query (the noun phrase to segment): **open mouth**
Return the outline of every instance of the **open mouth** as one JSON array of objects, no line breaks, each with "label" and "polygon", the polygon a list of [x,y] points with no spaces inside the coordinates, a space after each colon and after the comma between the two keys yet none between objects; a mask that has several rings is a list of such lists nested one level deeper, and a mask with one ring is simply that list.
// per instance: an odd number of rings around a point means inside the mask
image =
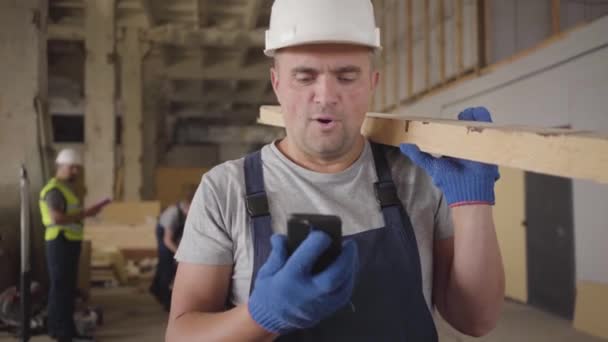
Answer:
[{"label": "open mouth", "polygon": [[329,124],[333,122],[333,120],[329,119],[317,119],[318,122],[322,124]]}]

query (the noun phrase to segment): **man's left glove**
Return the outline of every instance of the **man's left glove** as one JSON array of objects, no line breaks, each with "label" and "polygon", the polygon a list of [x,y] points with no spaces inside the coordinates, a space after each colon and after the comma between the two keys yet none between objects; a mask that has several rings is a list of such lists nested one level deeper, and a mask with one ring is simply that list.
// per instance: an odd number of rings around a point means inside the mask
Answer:
[{"label": "man's left glove", "polygon": [[[407,156],[416,164],[427,172],[431,177],[436,186],[442,190],[450,207],[475,204],[487,204],[491,205],[495,204],[494,185],[499,178],[498,166],[450,157],[435,158],[427,153],[421,152],[417,146],[412,144],[401,144],[400,148],[402,153]],[[457,116],[459,120],[488,122],[492,122],[490,114],[484,107],[467,108]]]}]

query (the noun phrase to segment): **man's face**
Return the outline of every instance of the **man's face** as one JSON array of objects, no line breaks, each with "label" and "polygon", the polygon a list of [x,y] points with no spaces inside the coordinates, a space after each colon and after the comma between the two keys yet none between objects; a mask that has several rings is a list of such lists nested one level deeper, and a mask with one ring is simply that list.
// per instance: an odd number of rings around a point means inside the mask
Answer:
[{"label": "man's face", "polygon": [[75,182],[78,178],[81,172],[82,167],[78,165],[68,164],[60,164],[62,165],[58,165],[58,170],[61,177],[65,179],[65,181],[71,182]]},{"label": "man's face", "polygon": [[288,141],[301,151],[316,158],[329,159],[339,158],[353,148],[361,137],[360,130],[379,76],[372,68],[371,52],[368,48],[341,44],[323,44],[321,45],[306,45],[284,49],[277,53],[274,67],[271,71],[272,84],[283,111]]}]

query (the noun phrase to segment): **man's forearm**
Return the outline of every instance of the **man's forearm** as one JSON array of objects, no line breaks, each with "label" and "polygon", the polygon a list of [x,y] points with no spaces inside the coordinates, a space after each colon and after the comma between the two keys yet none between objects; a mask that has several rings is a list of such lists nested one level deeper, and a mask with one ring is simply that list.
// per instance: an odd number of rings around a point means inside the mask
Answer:
[{"label": "man's forearm", "polygon": [[174,318],[170,318],[165,340],[169,342],[174,341],[208,341],[213,342],[218,341],[273,341],[277,336],[263,329],[251,318],[246,305],[241,305],[230,310],[218,313],[210,313],[190,312]]},{"label": "man's forearm", "polygon": [[446,304],[450,323],[472,335],[483,335],[493,328],[500,314],[504,298],[505,276],[492,215],[492,207],[487,205],[472,205],[452,208],[452,216],[455,229],[454,246],[454,256],[451,273],[446,295],[447,300]]},{"label": "man's forearm", "polygon": [[68,214],[57,212],[52,213],[53,222],[56,224],[66,224],[79,223],[84,219],[86,215],[84,210],[81,211],[77,213],[68,215]]}]

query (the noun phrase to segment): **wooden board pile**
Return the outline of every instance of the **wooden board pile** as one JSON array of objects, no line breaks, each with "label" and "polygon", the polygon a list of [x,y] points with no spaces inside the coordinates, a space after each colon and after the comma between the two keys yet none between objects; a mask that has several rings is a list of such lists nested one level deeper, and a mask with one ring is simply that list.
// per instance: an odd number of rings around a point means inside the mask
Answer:
[{"label": "wooden board pile", "polygon": [[149,202],[116,202],[111,204],[96,218],[89,220],[85,223],[85,240],[90,241],[92,246],[89,283],[100,286],[113,286],[134,284],[151,279],[156,265],[156,252],[157,244],[155,234],[156,222],[160,212],[160,203],[156,201]]}]

